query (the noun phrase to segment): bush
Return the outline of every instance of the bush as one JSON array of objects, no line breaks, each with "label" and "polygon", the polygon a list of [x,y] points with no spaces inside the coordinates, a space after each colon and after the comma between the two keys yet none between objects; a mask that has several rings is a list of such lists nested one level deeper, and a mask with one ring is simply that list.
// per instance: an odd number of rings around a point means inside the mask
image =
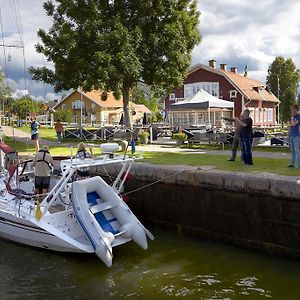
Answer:
[{"label": "bush", "polygon": [[174,133],[172,137],[174,140],[184,141],[187,140],[187,135],[183,132],[177,132],[179,133]]},{"label": "bush", "polygon": [[143,144],[147,144],[148,142],[149,135],[150,135],[148,131],[140,131],[138,134],[138,138],[140,143]]},{"label": "bush", "polygon": [[148,138],[150,134],[149,133],[148,131],[141,131],[138,133],[138,137],[140,138],[144,138],[144,139]]},{"label": "bush", "polygon": [[66,110],[57,110],[54,115],[54,118],[56,122],[58,118],[61,122],[65,122],[70,123],[73,121],[73,114],[72,110],[68,110],[70,109]]}]

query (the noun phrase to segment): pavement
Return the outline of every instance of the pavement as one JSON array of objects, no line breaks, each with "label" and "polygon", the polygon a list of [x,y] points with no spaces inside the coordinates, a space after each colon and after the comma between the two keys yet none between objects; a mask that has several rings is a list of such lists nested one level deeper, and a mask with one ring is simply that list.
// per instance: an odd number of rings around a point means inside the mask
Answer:
[{"label": "pavement", "polygon": [[[144,152],[163,152],[176,153],[199,154],[224,155],[230,157],[231,155],[231,150],[226,150],[194,149],[180,148],[176,146],[176,142],[169,139],[163,139],[156,141],[152,144],[137,146],[137,151],[141,150]],[[23,131],[19,129],[8,126],[2,126],[2,131],[5,136],[11,137],[18,141],[26,143],[31,143],[30,134]],[[284,152],[273,152],[257,151],[253,151],[253,157],[259,157],[289,159],[290,157],[290,153]],[[52,141],[40,139],[40,145],[58,145],[58,141]],[[62,142],[61,146],[77,146],[77,143]],[[240,153],[236,156],[239,157]]]}]

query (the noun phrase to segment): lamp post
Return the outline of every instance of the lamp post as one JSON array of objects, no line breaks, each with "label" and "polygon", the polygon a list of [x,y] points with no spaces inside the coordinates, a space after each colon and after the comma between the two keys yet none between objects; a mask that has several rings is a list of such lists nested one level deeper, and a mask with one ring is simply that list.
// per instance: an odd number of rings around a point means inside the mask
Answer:
[{"label": "lamp post", "polygon": [[[280,86],[279,77],[280,76],[276,75],[277,79],[277,97],[279,101],[280,91]],[[280,123],[280,111],[279,109],[280,103],[278,103],[278,114],[277,121],[279,125]]]}]

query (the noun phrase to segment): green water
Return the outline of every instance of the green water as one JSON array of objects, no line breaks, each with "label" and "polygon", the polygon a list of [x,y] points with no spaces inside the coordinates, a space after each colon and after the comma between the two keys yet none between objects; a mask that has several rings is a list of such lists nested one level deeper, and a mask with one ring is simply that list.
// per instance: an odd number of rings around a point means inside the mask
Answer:
[{"label": "green water", "polygon": [[291,260],[272,257],[246,250],[233,247],[219,243],[209,242],[186,237],[160,230],[153,230],[157,240],[150,242],[150,247],[148,251],[140,250],[133,242],[113,250],[115,254],[113,267],[108,269],[93,255],[70,255],[38,250],[33,248],[16,245],[5,241],[0,241],[0,299],[64,299],[211,299],[281,299],[285,300],[300,299],[300,261]]}]

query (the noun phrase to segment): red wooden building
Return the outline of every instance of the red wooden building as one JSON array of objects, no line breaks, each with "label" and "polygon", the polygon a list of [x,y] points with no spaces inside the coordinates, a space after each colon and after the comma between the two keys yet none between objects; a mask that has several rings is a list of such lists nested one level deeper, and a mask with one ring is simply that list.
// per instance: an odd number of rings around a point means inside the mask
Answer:
[{"label": "red wooden building", "polygon": [[236,67],[231,67],[229,71],[226,64],[220,64],[219,68],[216,67],[216,60],[210,60],[208,66],[203,64],[197,64],[191,68],[183,85],[168,96],[164,98],[164,109],[172,114],[172,104],[190,98],[194,95],[201,89],[203,89],[214,96],[226,100],[234,102],[233,116],[239,116],[244,108],[249,108],[254,124],[262,126],[272,125],[276,125],[276,111],[280,102],[274,94],[270,92],[266,86],[261,82],[249,78],[246,74],[242,75],[238,74]]}]

